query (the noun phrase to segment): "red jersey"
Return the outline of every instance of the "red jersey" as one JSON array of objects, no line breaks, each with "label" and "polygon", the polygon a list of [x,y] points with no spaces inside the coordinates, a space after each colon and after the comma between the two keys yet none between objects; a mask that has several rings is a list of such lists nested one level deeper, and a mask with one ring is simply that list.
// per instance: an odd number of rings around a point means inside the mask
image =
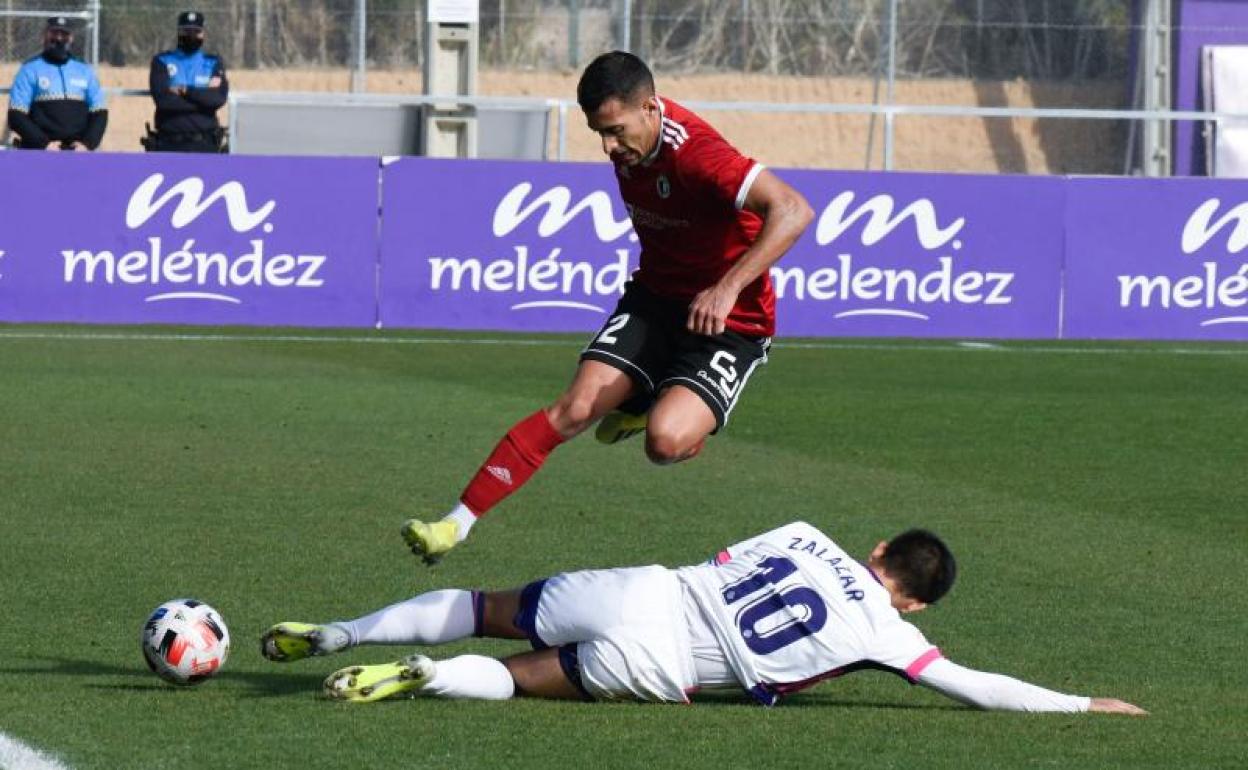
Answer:
[{"label": "red jersey", "polygon": [[[634,277],[642,286],[659,296],[686,301],[717,282],[753,243],[762,227],[762,218],[743,208],[750,187],[764,166],[740,153],[703,119],[672,101],[660,99],[661,127],[657,148],[636,166],[616,165],[615,170],[621,193],[641,245],[640,266]],[[773,335],[775,296],[768,272],[744,287],[726,321],[726,328],[751,336]]]}]

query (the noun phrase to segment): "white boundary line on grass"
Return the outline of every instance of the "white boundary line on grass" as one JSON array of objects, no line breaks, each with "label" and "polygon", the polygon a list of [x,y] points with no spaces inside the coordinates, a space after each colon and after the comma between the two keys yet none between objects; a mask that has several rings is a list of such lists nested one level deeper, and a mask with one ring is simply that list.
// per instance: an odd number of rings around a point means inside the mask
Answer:
[{"label": "white boundary line on grass", "polygon": [[[584,340],[515,338],[466,338],[339,336],[311,334],[300,335],[185,333],[130,332],[54,332],[11,330],[0,331],[0,340],[35,340],[40,339],[82,341],[200,341],[211,342],[328,343],[418,345],[472,345],[584,347]],[[934,341],[930,343],[828,342],[793,342],[781,340],[772,343],[778,348],[827,350],[922,351],[958,352],[1082,354],[1105,355],[1185,355],[1248,356],[1248,346],[1238,348],[1138,347],[1111,348],[1105,347],[1081,347],[1054,345],[1013,345],[1006,341]]]},{"label": "white boundary line on grass", "polygon": [[46,753],[33,748],[9,736],[0,731],[0,770],[68,770],[68,766]]}]

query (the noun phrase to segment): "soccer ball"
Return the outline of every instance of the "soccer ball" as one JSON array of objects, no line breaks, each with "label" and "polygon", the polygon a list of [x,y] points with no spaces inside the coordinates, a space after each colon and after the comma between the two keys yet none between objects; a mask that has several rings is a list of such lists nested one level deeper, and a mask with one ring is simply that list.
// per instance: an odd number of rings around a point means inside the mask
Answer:
[{"label": "soccer ball", "polygon": [[226,661],[229,650],[229,632],[219,613],[209,605],[193,599],[175,599],[162,604],[152,612],[143,627],[141,635],[141,649],[148,665],[160,678],[177,685],[195,685],[213,676]]}]

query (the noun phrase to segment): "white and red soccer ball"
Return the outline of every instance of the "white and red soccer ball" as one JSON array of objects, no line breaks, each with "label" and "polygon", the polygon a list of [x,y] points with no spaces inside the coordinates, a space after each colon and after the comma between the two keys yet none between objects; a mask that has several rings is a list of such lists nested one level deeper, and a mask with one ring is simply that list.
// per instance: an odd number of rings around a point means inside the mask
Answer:
[{"label": "white and red soccer ball", "polygon": [[166,681],[179,685],[195,685],[211,677],[225,664],[229,651],[229,632],[219,613],[209,605],[193,599],[176,599],[164,603],[155,609],[144,624],[141,636],[141,646],[144,657],[152,671]]}]

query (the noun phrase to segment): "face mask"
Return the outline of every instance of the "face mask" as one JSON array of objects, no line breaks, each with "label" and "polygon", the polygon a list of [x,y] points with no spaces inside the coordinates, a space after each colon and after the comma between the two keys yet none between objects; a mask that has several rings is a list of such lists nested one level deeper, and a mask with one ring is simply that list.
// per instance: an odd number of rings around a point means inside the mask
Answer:
[{"label": "face mask", "polygon": [[64,62],[69,58],[70,52],[68,43],[64,41],[53,41],[46,46],[44,50],[44,56],[53,61],[60,62]]},{"label": "face mask", "polygon": [[203,39],[193,36],[178,36],[178,48],[182,51],[189,54],[199,51],[203,43]]}]

